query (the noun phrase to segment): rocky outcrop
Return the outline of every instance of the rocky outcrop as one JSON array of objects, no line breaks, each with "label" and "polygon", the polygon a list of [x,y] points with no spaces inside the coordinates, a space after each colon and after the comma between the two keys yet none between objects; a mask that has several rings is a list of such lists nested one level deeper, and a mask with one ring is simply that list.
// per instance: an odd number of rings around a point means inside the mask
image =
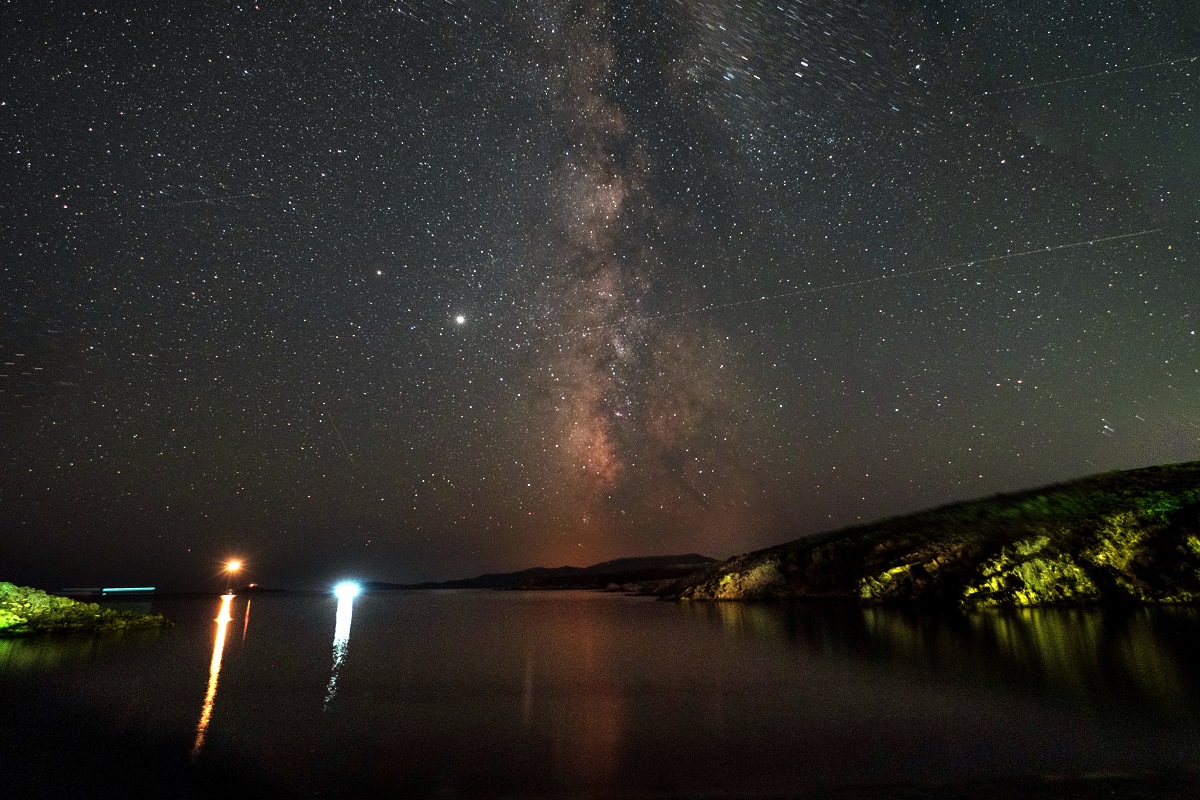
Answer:
[{"label": "rocky outcrop", "polygon": [[1053,487],[964,503],[792,542],[736,557],[669,585],[662,595],[685,600],[840,598],[869,604],[939,603],[971,608],[1096,603],[1200,603],[1200,462],[1105,474]]},{"label": "rocky outcrop", "polygon": [[94,631],[156,628],[171,624],[159,614],[145,615],[105,608],[93,603],[81,602],[49,594],[39,590],[0,581],[0,637],[54,631]]}]

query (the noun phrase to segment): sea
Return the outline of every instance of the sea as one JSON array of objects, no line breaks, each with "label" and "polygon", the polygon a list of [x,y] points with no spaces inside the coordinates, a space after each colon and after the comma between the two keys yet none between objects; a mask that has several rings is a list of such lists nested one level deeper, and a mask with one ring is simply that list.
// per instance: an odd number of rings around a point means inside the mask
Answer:
[{"label": "sea", "polygon": [[1200,615],[1196,608],[1015,610],[969,614],[870,608],[849,604],[674,603],[604,592],[460,591],[367,592],[353,598],[321,593],[154,598],[144,605],[175,620],[168,630],[92,636],[52,635],[0,640],[0,771],[13,797],[312,797],[697,798],[946,796],[965,787],[1047,785],[1084,779],[1152,780],[1200,774]]}]

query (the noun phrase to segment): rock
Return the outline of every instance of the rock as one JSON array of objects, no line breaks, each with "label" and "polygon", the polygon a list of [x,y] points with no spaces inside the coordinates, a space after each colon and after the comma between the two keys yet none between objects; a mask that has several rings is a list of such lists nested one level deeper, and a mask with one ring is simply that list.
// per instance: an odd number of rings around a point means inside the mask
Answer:
[{"label": "rock", "polygon": [[1022,493],[962,503],[841,531],[803,538],[728,560],[671,583],[659,592],[664,597],[689,600],[844,598],[867,604],[940,603],[972,608],[1095,603],[1200,603],[1200,461],[1102,475]]}]

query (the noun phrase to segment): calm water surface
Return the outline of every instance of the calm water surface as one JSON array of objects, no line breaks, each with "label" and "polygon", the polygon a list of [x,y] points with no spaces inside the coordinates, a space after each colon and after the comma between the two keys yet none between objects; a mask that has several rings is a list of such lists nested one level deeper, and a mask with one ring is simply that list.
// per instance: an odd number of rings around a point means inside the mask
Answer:
[{"label": "calm water surface", "polygon": [[595,592],[465,592],[371,593],[350,602],[313,594],[155,600],[155,608],[177,620],[177,628],[160,633],[107,637],[0,640],[0,757],[25,770],[45,795],[124,796],[137,787],[230,796],[239,786],[298,796],[631,796],[668,797],[763,796],[895,783],[923,785],[1004,776],[1200,769],[1200,617],[1193,608],[1119,612],[1051,610],[950,617],[833,605],[671,604]]}]

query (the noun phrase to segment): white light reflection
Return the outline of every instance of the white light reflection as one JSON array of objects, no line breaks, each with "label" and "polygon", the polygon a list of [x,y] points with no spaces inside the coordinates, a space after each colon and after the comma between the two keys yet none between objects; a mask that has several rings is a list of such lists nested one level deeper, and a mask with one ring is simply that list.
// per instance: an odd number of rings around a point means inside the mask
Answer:
[{"label": "white light reflection", "polygon": [[216,620],[217,625],[210,668],[210,676],[201,716],[198,724],[196,737],[191,754],[191,760],[195,763],[201,750],[213,711],[227,628],[232,618],[230,608],[234,595],[226,594],[221,597],[221,603]]},{"label": "white light reflection", "polygon": [[341,582],[334,587],[334,593],[338,600],[333,648],[333,661],[331,677],[326,690],[325,706],[327,710],[336,693],[339,670],[345,658],[349,639],[354,600],[362,590],[356,582]]}]

